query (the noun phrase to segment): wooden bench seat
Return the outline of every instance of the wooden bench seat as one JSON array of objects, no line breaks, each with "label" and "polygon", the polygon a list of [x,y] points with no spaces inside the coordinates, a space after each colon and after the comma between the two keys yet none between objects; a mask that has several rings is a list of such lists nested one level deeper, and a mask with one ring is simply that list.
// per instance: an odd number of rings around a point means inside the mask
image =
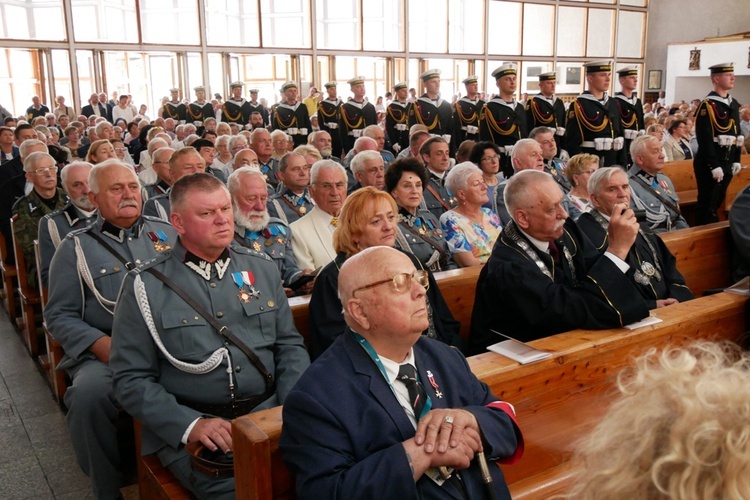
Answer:
[{"label": "wooden bench seat", "polygon": [[16,317],[15,285],[17,278],[16,266],[13,264],[7,264],[6,262],[8,255],[8,245],[3,235],[0,233],[0,273],[3,281],[2,294],[3,304],[12,323]]},{"label": "wooden bench seat", "polygon": [[[594,331],[576,330],[532,342],[534,346],[554,352],[553,357],[533,364],[520,365],[505,357],[489,352],[469,359],[472,371],[491,388],[497,396],[514,404],[524,436],[526,447],[525,456],[518,464],[503,468],[514,498],[546,498],[553,494],[566,490],[570,477],[570,470],[567,464],[576,441],[601,418],[611,391],[615,372],[631,362],[632,357],[652,347],[672,343],[682,343],[697,339],[719,339],[741,340],[745,332],[745,297],[724,293],[720,293],[670,307],[656,313],[664,322],[634,331],[619,329]],[[281,408],[277,407],[238,418],[233,423],[237,493],[237,499],[267,499],[294,498],[294,484],[290,473],[283,463],[278,444],[281,428]]]},{"label": "wooden bench seat", "polygon": [[[26,271],[26,260],[14,234],[13,241],[13,248],[15,256],[16,267],[18,282],[18,293],[21,304],[22,318],[22,323],[19,324],[25,344],[31,355],[35,358],[39,353],[38,334],[36,324],[36,315],[41,316],[41,297],[36,288],[36,283],[30,283]],[[14,222],[11,218],[11,231],[14,231]]]},{"label": "wooden bench seat", "polygon": [[154,455],[141,456],[141,423],[134,419],[134,433],[136,448],[138,483],[140,500],[172,499],[177,500],[190,500],[195,497],[185,488],[182,485],[167,468],[163,467],[158,458]]}]

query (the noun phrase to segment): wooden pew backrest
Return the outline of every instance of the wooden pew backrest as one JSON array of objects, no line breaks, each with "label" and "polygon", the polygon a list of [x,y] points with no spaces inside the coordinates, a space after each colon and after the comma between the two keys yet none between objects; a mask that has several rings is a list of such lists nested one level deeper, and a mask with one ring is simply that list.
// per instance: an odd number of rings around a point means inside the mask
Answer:
[{"label": "wooden pew backrest", "polygon": [[[553,494],[566,491],[572,473],[567,465],[575,444],[600,418],[611,395],[616,371],[630,364],[633,357],[654,346],[687,342],[697,339],[727,339],[739,341],[745,333],[745,297],[722,293],[656,311],[663,322],[634,331],[623,329],[593,331],[576,330],[531,342],[532,346],[554,352],[553,357],[524,366],[491,352],[469,358],[471,368],[478,378],[488,384],[495,395],[515,405],[526,446],[524,457],[517,465],[502,467],[514,498],[546,498]],[[277,407],[238,418],[233,421],[233,439],[235,450],[236,483],[238,499],[266,500],[295,498],[293,478],[283,462],[278,446],[281,429],[281,408]]]},{"label": "wooden pew backrest", "polygon": [[724,221],[717,223],[659,234],[677,261],[677,268],[684,276],[687,284],[696,297],[702,296],[706,290],[728,287],[731,283],[731,254],[732,248],[728,222]]}]

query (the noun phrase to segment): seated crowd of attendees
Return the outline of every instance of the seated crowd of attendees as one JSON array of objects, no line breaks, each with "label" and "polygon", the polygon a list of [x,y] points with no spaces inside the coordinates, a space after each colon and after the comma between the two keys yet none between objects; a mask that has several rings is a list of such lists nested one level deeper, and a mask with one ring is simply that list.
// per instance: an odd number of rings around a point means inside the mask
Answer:
[{"label": "seated crowd of attendees", "polygon": [[[524,342],[576,328],[613,328],[645,318],[652,309],[693,299],[672,255],[657,234],[687,227],[672,182],[661,172],[666,161],[692,159],[698,151],[692,121],[701,101],[643,108],[645,133],[629,138],[626,164],[611,166],[587,151],[569,156],[560,140],[560,127],[535,126],[511,145],[500,144],[469,126],[462,141],[409,118],[394,129],[386,118],[394,101],[412,115],[420,98],[406,99],[405,84],[377,112],[375,121],[352,127],[345,115],[333,124],[319,96],[307,116],[309,129],[278,126],[308,103],[296,100],[296,85],[288,81],[282,89],[284,101],[270,110],[248,112],[245,121],[227,122],[234,108],[219,101],[194,122],[172,118],[167,98],[153,120],[122,95],[116,104],[94,93],[80,116],[59,97],[52,113],[35,97],[27,117],[6,119],[0,129],[0,230],[8,243],[15,236],[23,252],[29,276],[51,290],[44,319],[67,353],[59,368],[67,370],[73,383],[64,397],[78,462],[91,479],[95,498],[119,497],[120,466],[114,429],[90,422],[113,422],[120,406],[144,423],[144,452],[155,453],[198,497],[231,498],[234,481],[196,479],[183,445],[199,440],[209,449],[231,450],[231,430],[222,418],[283,403],[288,393],[295,403],[288,410],[312,417],[292,388],[312,358],[346,373],[326,352],[348,353],[347,337],[355,338],[378,366],[402,406],[409,407],[412,390],[394,388],[403,359],[432,359],[433,340],[473,355],[501,340],[495,330]],[[444,424],[465,426],[466,454],[471,457],[483,444],[493,457],[513,461],[523,448],[512,410],[502,407],[503,436],[475,437],[472,430],[490,418],[470,405],[503,405],[480,383],[473,396],[455,403],[458,412],[438,414]],[[290,430],[282,443],[305,496],[352,487],[358,466],[331,461],[331,467],[351,468],[352,478],[325,476],[294,453],[315,462],[313,450],[327,434],[339,437],[327,421],[320,437],[304,428]],[[251,344],[275,380],[273,397],[246,373],[260,368],[254,361],[241,373],[243,350],[233,339],[207,359],[214,346],[190,336],[215,325],[169,293],[181,286]],[[434,272],[481,265],[468,343],[464,341],[435,280]],[[463,459],[421,461],[420,443],[404,442],[406,473],[423,491],[452,482],[436,472],[439,466],[467,468]],[[311,293],[309,356],[294,329],[286,297]],[[425,304],[407,327],[390,317],[384,303],[409,289],[409,304]],[[610,449],[610,430],[593,435],[588,459],[600,464]],[[182,379],[185,373],[201,374],[225,401],[194,393],[196,383]],[[381,341],[401,329],[418,333],[399,352]],[[622,414],[612,427],[628,441],[642,435]],[[608,479],[593,479],[581,497],[596,498]],[[242,85],[232,84],[233,98],[226,100],[243,111]],[[418,435],[423,432],[418,406],[406,410]],[[623,479],[635,496],[651,494],[651,488]],[[750,107],[741,108],[743,135],[750,131]],[[356,78],[349,81],[357,103],[365,102]],[[435,75],[429,72],[421,76],[431,98]],[[660,387],[664,399],[652,404],[671,407],[669,389]],[[460,114],[460,102],[434,104]],[[33,240],[39,239],[40,269],[36,269]],[[496,74],[502,96],[501,80],[512,75],[505,69]],[[354,442],[354,461],[367,460]],[[336,100],[335,81],[330,83],[328,102]],[[193,103],[181,103],[183,113],[193,114]],[[228,306],[212,299],[222,289]],[[249,406],[242,404],[261,393],[266,397]],[[657,482],[658,491],[683,491]],[[191,279],[169,273],[185,268]],[[211,372],[224,358],[229,367]],[[612,468],[628,466],[624,455]],[[434,413],[444,406],[433,397]],[[347,422],[340,432],[355,432]],[[371,304],[359,299],[371,292]],[[464,488],[473,487],[467,472]],[[364,284],[362,276],[380,280]],[[387,464],[373,460],[374,470]]]}]

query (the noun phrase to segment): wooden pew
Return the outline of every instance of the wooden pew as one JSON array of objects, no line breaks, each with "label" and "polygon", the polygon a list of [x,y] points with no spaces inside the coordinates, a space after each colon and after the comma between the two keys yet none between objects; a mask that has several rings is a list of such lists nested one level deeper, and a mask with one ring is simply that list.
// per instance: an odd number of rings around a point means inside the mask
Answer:
[{"label": "wooden pew", "polygon": [[[723,208],[724,212],[721,218],[728,219],[728,215],[732,205],[737,196],[744,188],[750,184],[750,168],[743,168],[738,175],[734,176],[727,189],[724,206]],[[742,157],[742,165],[750,167],[750,154]]]},{"label": "wooden pew", "polygon": [[2,275],[3,285],[2,294],[3,304],[12,323],[16,314],[15,285],[17,275],[16,266],[12,264],[6,264],[6,260],[8,255],[8,246],[4,236],[0,233],[0,272]]},{"label": "wooden pew", "polygon": [[669,177],[673,184],[676,192],[680,199],[680,206],[694,205],[697,201],[697,183],[695,178],[692,160],[679,160],[681,161],[665,162],[662,172]]},{"label": "wooden pew", "polygon": [[[662,172],[670,178],[680,199],[680,205],[688,222],[692,224],[692,216],[694,209],[693,205],[697,202],[697,183],[695,178],[692,160],[680,160],[682,161],[669,162],[665,163]],[[728,187],[723,208],[723,210],[719,210],[719,216],[721,220],[726,220],[730,208],[737,194],[746,186],[750,183],[750,169],[742,169],[740,173],[732,179]],[[741,160],[742,165],[750,166],[750,154],[742,155]]]},{"label": "wooden pew", "polygon": [[[570,475],[569,460],[575,443],[598,421],[606,407],[616,371],[629,364],[634,356],[652,347],[672,343],[683,343],[696,339],[741,339],[745,332],[745,297],[721,293],[670,307],[656,313],[664,322],[634,331],[619,329],[595,331],[575,330],[532,342],[534,346],[554,353],[553,357],[528,365],[520,365],[505,357],[490,352],[468,359],[473,372],[491,388],[497,396],[514,404],[524,436],[526,447],[525,456],[518,464],[503,468],[514,498],[545,498],[568,489]],[[281,429],[281,408],[277,407],[238,418],[233,421],[237,499],[267,500],[295,498],[293,478],[283,462],[278,446]]]},{"label": "wooden pew", "polygon": [[138,476],[139,496],[140,500],[155,500],[160,499],[189,500],[194,498],[190,492],[185,488],[182,485],[167,468],[163,467],[156,455],[141,456],[141,423],[134,419],[134,431],[136,450],[137,472]]},{"label": "wooden pew", "polygon": [[669,232],[660,234],[660,236],[677,260],[677,267],[684,276],[689,287],[697,297],[703,295],[707,290],[725,287],[731,285],[731,260],[732,244],[728,221],[723,221],[702,226]]},{"label": "wooden pew", "polygon": [[[281,407],[246,415],[234,421],[235,468],[242,472],[237,474],[238,498],[267,499],[295,498],[292,478],[284,466],[278,448],[278,439],[281,427]],[[699,228],[676,231],[663,235],[664,241],[678,259],[678,267],[685,276],[689,286],[700,295],[706,290],[730,285],[729,266],[726,254],[731,246],[727,242],[729,237],[728,222],[723,222]],[[475,267],[436,273],[435,278],[453,315],[462,325],[462,335],[468,335],[477,279],[481,268]],[[487,377],[494,392],[518,405],[503,377],[498,378],[494,371],[501,368],[506,371],[515,367],[524,370],[535,370],[539,364],[527,365],[527,368],[499,355],[489,353],[469,359],[471,366],[480,378]],[[559,466],[547,468],[533,474],[533,479],[523,478],[513,488],[526,495],[533,493],[535,488],[542,488],[548,493],[554,493],[553,485],[563,488],[569,472],[563,460]],[[538,341],[544,343],[556,338],[562,347],[548,347],[552,351],[571,349],[569,336],[596,346],[599,342],[606,343],[612,331],[618,339],[626,339],[631,335],[628,330],[589,331],[577,330]],[[293,298],[289,301],[297,328],[305,338],[309,330],[309,296]],[[569,358],[587,367],[592,366],[592,373],[601,375],[592,380],[608,382],[608,378],[600,376],[612,369],[605,364],[596,364],[601,352],[597,351],[591,355],[593,364],[589,365],[574,357]],[[153,472],[150,484],[155,484],[153,477],[165,477],[154,456],[150,458],[149,466]],[[542,361],[557,370],[564,362],[566,355],[562,350],[554,359]],[[691,309],[697,302],[678,305],[680,309],[669,308],[673,316],[679,318],[681,309]],[[524,386],[520,376],[513,380],[520,392]],[[731,300],[722,306],[732,310],[738,305]],[[709,331],[701,327],[699,335]],[[579,346],[576,350],[585,350],[587,346]],[[522,429],[527,429],[522,417]],[[536,412],[538,408],[530,408],[530,412]],[[603,339],[592,342],[590,338]],[[580,385],[572,391],[581,390]]]},{"label": "wooden pew", "polygon": [[[685,277],[688,285],[698,297],[708,289],[721,288],[730,285],[730,257],[731,243],[727,221],[714,224],[664,233],[661,236],[670,250],[677,258],[678,268]],[[461,334],[464,339],[468,338],[476,284],[481,267],[473,267],[435,273],[435,279],[455,319],[461,323]],[[309,295],[289,298],[295,325],[307,344],[309,333]],[[718,273],[708,272],[710,270],[718,271]]]},{"label": "wooden pew", "polygon": [[[49,331],[46,325],[46,321],[42,320],[42,328],[45,336],[46,354],[40,355],[39,359],[55,398],[58,404],[63,404],[63,400],[68,384],[68,379],[67,374],[63,371],[56,369],[64,354],[62,346],[52,335]],[[41,306],[43,312],[48,298],[48,292],[41,279],[41,273],[37,273],[38,289],[41,290]],[[34,240],[35,258],[37,269],[41,269],[41,265],[38,240]]]},{"label": "wooden pew", "polygon": [[[33,358],[39,354],[36,324],[36,314],[41,312],[41,298],[38,292],[29,281],[26,272],[26,260],[14,234],[13,239],[13,249],[15,254],[15,258],[18,282],[18,292],[21,304],[22,316],[22,324],[18,325],[21,330],[26,346]],[[11,231],[14,231],[14,220],[11,218]]]}]

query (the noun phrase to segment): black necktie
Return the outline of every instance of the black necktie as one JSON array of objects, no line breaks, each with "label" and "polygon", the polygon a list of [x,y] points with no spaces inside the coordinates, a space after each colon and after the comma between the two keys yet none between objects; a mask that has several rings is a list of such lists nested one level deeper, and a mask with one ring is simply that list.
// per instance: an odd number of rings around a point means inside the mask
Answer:
[{"label": "black necktie", "polygon": [[396,378],[399,380],[406,386],[412,408],[413,408],[416,420],[418,421],[420,417],[426,401],[426,394],[423,387],[418,383],[416,376],[416,369],[410,364],[404,364],[399,366],[399,372]]},{"label": "black necktie", "polygon": [[558,248],[555,242],[551,241],[549,244],[549,253],[551,257],[555,263],[559,263],[560,261],[560,256]]}]

